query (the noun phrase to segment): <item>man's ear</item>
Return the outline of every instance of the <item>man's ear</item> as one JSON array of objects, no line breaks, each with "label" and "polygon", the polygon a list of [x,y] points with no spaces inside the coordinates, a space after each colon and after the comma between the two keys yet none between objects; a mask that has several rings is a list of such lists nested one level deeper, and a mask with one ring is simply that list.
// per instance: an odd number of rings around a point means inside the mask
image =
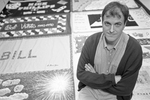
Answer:
[{"label": "man's ear", "polygon": [[126,26],[128,20],[124,23],[125,25]]},{"label": "man's ear", "polygon": [[130,17],[128,17],[124,24],[125,24],[125,27],[128,21],[128,18]]}]

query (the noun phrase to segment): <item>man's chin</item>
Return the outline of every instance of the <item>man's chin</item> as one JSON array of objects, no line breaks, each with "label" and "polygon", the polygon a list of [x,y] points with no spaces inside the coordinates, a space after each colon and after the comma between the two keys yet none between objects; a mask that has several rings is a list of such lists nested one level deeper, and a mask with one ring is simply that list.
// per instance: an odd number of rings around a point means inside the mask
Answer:
[{"label": "man's chin", "polygon": [[113,37],[108,36],[107,38],[106,36],[106,40],[108,44],[109,43],[115,42],[115,38]]}]

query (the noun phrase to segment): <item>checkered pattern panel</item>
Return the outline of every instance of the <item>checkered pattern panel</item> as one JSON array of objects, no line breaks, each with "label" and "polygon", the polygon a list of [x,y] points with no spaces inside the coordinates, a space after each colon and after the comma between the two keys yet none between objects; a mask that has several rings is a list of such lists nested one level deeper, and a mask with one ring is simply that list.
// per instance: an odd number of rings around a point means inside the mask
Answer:
[{"label": "checkered pattern panel", "polygon": [[15,31],[5,32],[1,32],[1,37],[12,37],[25,36],[38,35],[51,34],[58,33],[62,33],[64,30],[64,28],[43,28],[45,29],[41,29],[27,30]]},{"label": "checkered pattern panel", "polygon": [[62,33],[66,31],[66,29],[67,15],[49,15],[47,16],[39,16],[27,17],[19,18],[3,19],[0,23],[0,27],[1,25],[0,29],[1,31],[2,26],[5,24],[13,23],[26,22],[40,21],[43,20],[41,21],[46,20],[56,20],[56,19],[58,20],[57,27],[53,28],[41,28],[39,29],[25,30],[14,31],[0,32],[0,35],[1,33],[0,37],[12,37],[23,36],[38,35],[47,34]]},{"label": "checkered pattern panel", "polygon": [[46,20],[53,20],[57,18],[57,19],[61,19],[65,20],[67,17],[67,15],[50,15],[46,16],[39,16],[27,17],[17,18],[3,19],[2,23],[5,23],[3,24],[8,23],[12,23],[25,22],[35,21]]}]

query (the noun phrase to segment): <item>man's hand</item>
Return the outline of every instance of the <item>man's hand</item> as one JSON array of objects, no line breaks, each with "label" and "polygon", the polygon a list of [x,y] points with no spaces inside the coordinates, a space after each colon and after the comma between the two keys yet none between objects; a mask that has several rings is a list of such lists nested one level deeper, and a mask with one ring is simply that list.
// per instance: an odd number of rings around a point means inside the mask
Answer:
[{"label": "man's hand", "polygon": [[116,75],[118,76],[115,76],[115,80],[116,84],[121,80],[121,76],[120,75]]},{"label": "man's hand", "polygon": [[93,67],[90,63],[86,64],[85,65],[85,71],[89,71],[93,73],[96,73],[95,69]]}]

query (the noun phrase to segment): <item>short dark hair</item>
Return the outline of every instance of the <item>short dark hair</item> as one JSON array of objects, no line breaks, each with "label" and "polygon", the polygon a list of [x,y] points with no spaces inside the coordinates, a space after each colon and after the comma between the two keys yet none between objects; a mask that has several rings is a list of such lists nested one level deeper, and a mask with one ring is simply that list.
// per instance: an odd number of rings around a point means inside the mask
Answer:
[{"label": "short dark hair", "polygon": [[115,2],[111,2],[105,6],[104,10],[103,8],[102,17],[102,22],[104,19],[104,15],[109,11],[110,16],[114,16],[113,17],[121,15],[118,13],[118,11],[119,9],[122,13],[124,17],[124,23],[128,20],[129,12],[129,10],[127,6],[116,1]]}]

